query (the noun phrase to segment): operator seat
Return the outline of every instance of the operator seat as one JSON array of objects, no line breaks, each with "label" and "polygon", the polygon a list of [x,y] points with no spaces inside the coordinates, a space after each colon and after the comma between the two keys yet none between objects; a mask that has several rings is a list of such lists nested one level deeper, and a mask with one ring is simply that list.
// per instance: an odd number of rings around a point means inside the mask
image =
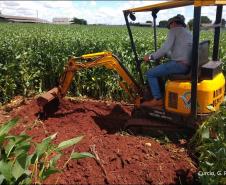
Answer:
[{"label": "operator seat", "polygon": [[[198,74],[199,78],[201,74],[201,69],[200,71],[201,66],[209,62],[208,56],[209,54],[209,49],[210,41],[208,40],[206,40],[200,43],[199,44],[199,59]],[[190,80],[192,79],[191,70],[191,68],[187,74],[175,74],[169,75],[169,80]]]}]

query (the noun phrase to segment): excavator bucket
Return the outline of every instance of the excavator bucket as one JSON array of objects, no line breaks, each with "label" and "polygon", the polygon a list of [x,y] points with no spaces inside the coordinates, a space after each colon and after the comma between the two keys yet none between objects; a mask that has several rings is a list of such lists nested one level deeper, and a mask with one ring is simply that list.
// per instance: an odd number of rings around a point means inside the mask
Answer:
[{"label": "excavator bucket", "polygon": [[44,115],[49,114],[54,112],[58,109],[59,103],[59,89],[56,87],[52,89],[47,92],[42,94],[42,95],[37,98],[37,103],[40,109],[40,112],[46,114]]}]

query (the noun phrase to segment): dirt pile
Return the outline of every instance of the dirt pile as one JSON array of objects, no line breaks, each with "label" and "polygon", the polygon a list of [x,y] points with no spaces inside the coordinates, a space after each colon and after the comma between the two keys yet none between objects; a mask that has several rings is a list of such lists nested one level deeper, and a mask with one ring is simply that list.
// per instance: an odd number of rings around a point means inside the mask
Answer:
[{"label": "dirt pile", "polygon": [[[58,133],[56,143],[66,140],[79,135],[85,135],[84,139],[74,148],[77,151],[82,152],[87,151],[95,153],[99,157],[100,161],[90,158],[83,159],[76,161],[70,161],[64,170],[62,174],[55,174],[49,177],[45,183],[53,185],[56,181],[60,184],[175,184],[186,181],[189,185],[195,182],[193,176],[197,170],[187,153],[186,149],[176,144],[166,144],[162,145],[154,139],[150,138],[125,134],[122,129],[127,120],[130,118],[132,108],[130,105],[108,102],[87,100],[85,101],[71,101],[66,99],[61,102],[60,109],[54,114],[50,116],[47,120],[41,121],[37,119],[37,115],[38,109],[35,100],[26,101],[23,105],[12,110],[8,115],[4,115],[0,112],[0,120],[9,119],[16,116],[20,117],[20,123],[14,133],[19,133],[27,127],[32,125],[32,129],[26,132],[33,137],[35,141],[40,141],[45,137],[57,132]],[[62,167],[73,148],[65,150],[66,156],[60,160],[59,167]]]}]

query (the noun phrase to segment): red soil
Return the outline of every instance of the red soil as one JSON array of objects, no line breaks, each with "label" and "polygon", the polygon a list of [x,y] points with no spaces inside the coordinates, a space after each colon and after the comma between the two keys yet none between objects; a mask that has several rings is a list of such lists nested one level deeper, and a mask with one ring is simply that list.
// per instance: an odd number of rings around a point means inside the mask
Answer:
[{"label": "red soil", "polygon": [[[35,100],[25,101],[24,105],[14,108],[8,115],[4,111],[0,112],[0,121],[6,120],[16,116],[20,118],[20,124],[14,133],[19,133],[29,126],[33,126],[32,130],[27,130],[27,133],[32,136],[34,140],[39,142],[45,137],[57,132],[56,143],[81,135],[85,136],[81,142],[74,147],[75,151],[82,152],[91,152],[90,148],[95,147],[96,152],[100,159],[100,164],[94,158],[88,158],[70,161],[61,174],[55,174],[49,177],[45,182],[47,184],[53,184],[56,182],[62,184],[179,184],[183,182],[189,184],[194,184],[194,175],[197,170],[186,149],[180,145],[171,143],[166,144],[162,144],[151,138],[134,135],[123,134],[122,129],[127,120],[130,119],[130,115],[132,108],[130,105],[110,102],[86,100],[87,101],[72,101],[64,99],[57,112],[44,121],[38,121],[37,116],[38,109]],[[59,166],[61,168],[67,159],[73,148],[65,149],[65,156],[60,159]]]}]

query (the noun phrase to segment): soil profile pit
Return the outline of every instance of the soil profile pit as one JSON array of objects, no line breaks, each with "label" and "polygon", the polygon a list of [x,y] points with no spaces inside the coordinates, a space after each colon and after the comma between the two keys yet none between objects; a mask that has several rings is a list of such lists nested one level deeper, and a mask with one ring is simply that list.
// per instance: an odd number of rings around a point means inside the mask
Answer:
[{"label": "soil profile pit", "polygon": [[[44,182],[47,184],[53,184],[57,182],[59,184],[179,184],[182,182],[189,184],[194,184],[195,180],[194,176],[197,172],[197,168],[189,156],[185,147],[179,144],[171,143],[161,144],[154,139],[146,137],[124,133],[122,129],[124,125],[131,117],[131,111],[133,107],[130,105],[112,102],[88,100],[73,101],[68,99],[63,99],[59,107],[59,110],[45,120],[41,121],[37,119],[37,113],[39,109],[34,99],[25,102],[24,104],[12,110],[5,118],[10,119],[16,116],[20,118],[20,123],[13,132],[17,134],[32,125],[32,129],[25,132],[33,137],[34,141],[38,142],[48,136],[57,132],[57,137],[55,141],[57,144],[64,140],[81,135],[84,136],[83,140],[73,148],[72,147],[65,150],[65,156],[60,159],[58,165],[61,169],[73,149],[78,152],[95,152],[99,158],[99,162],[92,158],[88,158],[70,161],[62,173],[52,175]],[[0,113],[0,120],[4,120]]]}]

